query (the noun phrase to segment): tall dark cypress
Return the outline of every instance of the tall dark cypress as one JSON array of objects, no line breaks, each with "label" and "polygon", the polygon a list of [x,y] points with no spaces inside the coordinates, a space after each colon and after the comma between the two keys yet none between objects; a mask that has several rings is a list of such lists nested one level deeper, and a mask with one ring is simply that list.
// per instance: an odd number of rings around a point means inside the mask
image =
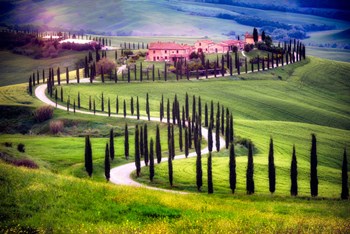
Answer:
[{"label": "tall dark cypress", "polygon": [[144,139],[143,128],[141,125],[139,133],[140,135],[140,157],[143,158],[144,156],[144,148],[145,150],[144,143]]},{"label": "tall dark cypress", "polygon": [[134,104],[133,97],[131,97],[130,104],[131,111],[131,115],[134,115]]},{"label": "tall dark cypress", "polygon": [[93,101],[93,111],[95,115],[96,112],[96,107],[95,98]]},{"label": "tall dark cypress", "polygon": [[188,133],[188,129],[186,126],[185,131],[185,157],[187,158],[189,154],[189,144]]},{"label": "tall dark cypress", "polygon": [[129,155],[129,141],[128,130],[128,126],[126,122],[125,126],[124,135],[124,151],[125,157],[128,161]]},{"label": "tall dark cypress", "polygon": [[140,157],[139,140],[139,136],[140,138],[139,134],[138,125],[136,125],[135,128],[135,160],[136,172],[136,176],[139,177],[141,172],[141,166]]},{"label": "tall dark cypress", "polygon": [[146,166],[148,166],[149,159],[148,154],[148,133],[147,124],[145,124],[144,127],[143,131],[144,137],[143,135],[144,155],[144,161]]},{"label": "tall dark cypress", "polygon": [[175,157],[175,143],[174,136],[175,138],[174,133],[174,125],[171,125],[171,140],[172,148],[171,146],[172,152],[171,150],[172,154],[172,159],[176,158]]},{"label": "tall dark cypress", "polygon": [[92,105],[91,96],[89,96],[89,111],[93,110],[92,109]]},{"label": "tall dark cypress", "polygon": [[212,125],[213,128],[214,122],[214,104],[212,99],[211,104],[211,110],[210,117],[210,121],[209,125]]},{"label": "tall dark cypress", "polygon": [[119,112],[119,98],[117,95],[116,100],[116,114],[120,113]]},{"label": "tall dark cypress", "polygon": [[69,74],[68,67],[66,67],[66,83],[69,84]]},{"label": "tall dark cypress", "polygon": [[222,106],[221,117],[221,134],[224,135],[225,131],[224,133],[225,127],[225,111],[224,106]]},{"label": "tall dark cypress", "polygon": [[185,105],[186,115],[186,120],[190,119],[189,118],[189,100],[187,92],[186,93]]},{"label": "tall dark cypress", "polygon": [[212,172],[212,154],[210,151],[209,153],[207,165],[207,175],[208,179],[207,177],[208,187],[208,194],[212,194],[214,191],[213,185]]},{"label": "tall dark cypress", "polygon": [[212,126],[210,123],[208,130],[208,148],[209,152],[212,152],[213,145],[212,130]]},{"label": "tall dark cypress", "polygon": [[254,194],[255,190],[254,177],[254,173],[253,156],[253,152],[252,145],[253,144],[249,143],[248,148],[248,164],[246,174],[246,186],[247,194],[249,195]]},{"label": "tall dark cypress", "polygon": [[169,181],[171,188],[173,185],[173,170],[172,159],[171,150],[172,152],[171,147],[171,142],[169,138],[168,141],[168,146],[169,150],[168,159],[168,173]]},{"label": "tall dark cypress", "polygon": [[146,111],[148,118],[148,122],[150,119],[150,113],[149,100],[149,96],[147,92],[146,99]]},{"label": "tall dark cypress", "polygon": [[136,106],[137,117],[138,121],[140,118],[140,112],[139,103],[139,99],[137,95]]},{"label": "tall dark cypress", "polygon": [[169,125],[170,121],[170,103],[168,98],[167,100],[167,122]]},{"label": "tall dark cypress", "polygon": [[60,97],[62,103],[64,100],[63,86],[62,88],[61,86],[60,93]]},{"label": "tall dark cypress", "polygon": [[109,97],[108,99],[108,115],[110,118],[111,112],[110,99]]},{"label": "tall dark cypress", "polygon": [[311,195],[312,197],[316,197],[318,194],[318,185],[317,166],[317,145],[316,138],[315,134],[312,134],[312,142],[310,158],[310,183]]},{"label": "tall dark cypress", "polygon": [[92,148],[90,138],[89,136],[86,136],[85,141],[85,167],[87,172],[89,176],[90,177],[91,177],[93,170],[92,152]]},{"label": "tall dark cypress", "polygon": [[181,153],[183,150],[183,143],[182,130],[182,126],[180,123],[179,128],[179,146]]},{"label": "tall dark cypress", "polygon": [[225,137],[225,148],[228,149],[230,141],[230,117],[228,107],[226,110],[226,122]]},{"label": "tall dark cypress", "polygon": [[295,145],[293,145],[293,149],[291,165],[290,177],[291,179],[291,188],[290,190],[291,196],[297,196],[298,194],[298,184],[297,179],[298,175],[297,168],[297,161],[296,154]]},{"label": "tall dark cypress", "polygon": [[57,71],[57,77],[58,85],[60,85],[60,69],[58,66]]},{"label": "tall dark cypress", "polygon": [[[217,113],[216,122],[216,128],[215,126],[216,133],[215,138],[216,136],[216,151],[219,152],[220,150],[220,119],[219,115],[220,116],[219,112]],[[219,108],[218,109],[219,111]]]},{"label": "tall dark cypress", "polygon": [[78,98],[77,96],[78,105],[78,109],[80,109],[80,103],[81,105],[80,98],[80,92],[78,92]]},{"label": "tall dark cypress", "polygon": [[150,165],[149,169],[150,179],[151,183],[153,181],[154,173],[154,160],[153,139],[151,138],[150,142],[150,146],[149,161],[149,165]]},{"label": "tall dark cypress", "polygon": [[104,162],[105,176],[106,180],[109,181],[110,177],[110,163],[109,156],[110,158],[109,151],[108,143],[106,143],[105,156]]},{"label": "tall dark cypress", "polygon": [[156,151],[157,163],[159,164],[161,162],[162,154],[161,146],[160,137],[160,132],[159,125],[157,125],[156,132]]},{"label": "tall dark cypress", "polygon": [[110,157],[113,161],[115,156],[114,141],[114,136],[113,127],[110,131],[110,137],[109,141],[110,149],[109,147],[110,151]]},{"label": "tall dark cypress", "polygon": [[104,112],[104,96],[102,91],[101,102],[101,111]]},{"label": "tall dark cypress", "polygon": [[342,184],[341,199],[347,200],[348,198],[349,200],[349,195],[348,178],[348,170],[346,149],[345,147],[343,156],[342,171]]},{"label": "tall dark cypress", "polygon": [[195,117],[196,115],[196,102],[195,95],[193,95],[192,108],[192,127],[196,119]]},{"label": "tall dark cypress", "polygon": [[268,167],[269,185],[269,189],[270,193],[274,193],[275,192],[276,180],[276,176],[274,160],[274,149],[273,140],[274,139],[270,138],[269,152],[268,159]]},{"label": "tall dark cypress", "polygon": [[230,118],[230,142],[233,143],[234,141],[234,128],[233,117],[231,113]]},{"label": "tall dark cypress", "polygon": [[123,106],[123,110],[124,118],[126,118],[126,102],[124,98]]},{"label": "tall dark cypress", "polygon": [[[203,183],[202,178],[202,167],[201,156],[201,152],[200,147],[197,147],[196,151],[197,155],[196,162],[196,180],[197,190],[200,191]],[[200,145],[200,140],[198,139],[197,145]]]},{"label": "tall dark cypress", "polygon": [[230,145],[229,163],[229,176],[230,188],[233,194],[235,192],[236,186],[236,165],[235,152],[234,145],[232,142]]},{"label": "tall dark cypress", "polygon": [[204,126],[207,127],[208,127],[208,107],[206,102],[205,104],[205,117],[203,118],[205,118],[204,122]]}]

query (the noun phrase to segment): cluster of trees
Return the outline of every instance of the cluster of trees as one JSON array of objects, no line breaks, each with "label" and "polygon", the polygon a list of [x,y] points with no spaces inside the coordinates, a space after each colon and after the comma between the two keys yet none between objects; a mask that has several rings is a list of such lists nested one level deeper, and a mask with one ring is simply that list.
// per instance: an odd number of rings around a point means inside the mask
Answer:
[{"label": "cluster of trees", "polygon": [[137,50],[144,49],[148,49],[148,44],[143,42],[137,42],[137,45],[134,41],[133,43],[127,42],[129,43],[125,42],[124,43],[120,43],[120,48],[125,49],[134,50],[139,49]]}]

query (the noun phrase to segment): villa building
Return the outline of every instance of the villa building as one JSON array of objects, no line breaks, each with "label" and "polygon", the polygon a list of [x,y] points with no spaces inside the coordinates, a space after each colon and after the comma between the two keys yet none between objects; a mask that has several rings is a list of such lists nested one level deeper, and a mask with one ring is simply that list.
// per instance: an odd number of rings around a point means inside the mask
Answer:
[{"label": "villa building", "polygon": [[[255,44],[253,35],[248,33],[247,31],[245,34],[245,43],[250,44]],[[258,42],[262,41],[262,39],[261,35],[258,35]]]},{"label": "villa building", "polygon": [[147,60],[152,61],[175,61],[176,59],[180,59],[184,58],[189,59],[190,54],[194,51],[194,47],[187,45],[179,44],[172,42],[154,42],[149,44],[147,59]]}]

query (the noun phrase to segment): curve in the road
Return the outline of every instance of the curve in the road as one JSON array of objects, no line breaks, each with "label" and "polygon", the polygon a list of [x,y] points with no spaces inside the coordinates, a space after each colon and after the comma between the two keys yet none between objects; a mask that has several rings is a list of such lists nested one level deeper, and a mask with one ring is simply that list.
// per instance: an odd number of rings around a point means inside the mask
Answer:
[{"label": "curve in the road", "polygon": [[[137,182],[131,178],[131,174],[135,169],[135,162],[129,163],[112,168],[110,172],[110,181],[115,184],[142,187],[155,190],[160,190],[168,192],[185,193],[187,192],[183,192],[164,189],[148,186]],[[57,104],[51,100],[46,96],[46,92],[47,84],[40,84],[35,90],[35,96],[41,101],[46,104],[62,110],[67,110],[67,107]],[[95,115],[93,112],[81,110],[76,110],[76,114],[77,113],[92,115],[104,116],[108,117],[107,113],[96,112]],[[207,141],[208,131],[206,128],[202,127],[202,135]],[[226,145],[224,140],[220,135],[220,147],[222,148]],[[202,155],[209,153],[208,147],[205,147],[201,152]],[[181,159],[186,158],[184,154],[180,155],[176,155],[174,159]],[[111,114],[111,117],[124,118],[124,115]],[[82,83],[87,83],[91,81],[87,78],[79,80]],[[160,122],[159,118],[151,117],[150,121]],[[217,144],[216,143],[216,136],[213,131],[213,145]],[[128,114],[125,118],[133,119],[137,119],[137,116],[129,116]],[[147,116],[140,116],[140,120],[148,120]],[[188,157],[193,157],[197,155],[193,152],[188,155]],[[146,166],[142,160],[141,167]],[[70,83],[76,83],[76,80],[71,80]],[[71,108],[69,111],[73,111]],[[167,159],[166,157],[162,159]]]}]

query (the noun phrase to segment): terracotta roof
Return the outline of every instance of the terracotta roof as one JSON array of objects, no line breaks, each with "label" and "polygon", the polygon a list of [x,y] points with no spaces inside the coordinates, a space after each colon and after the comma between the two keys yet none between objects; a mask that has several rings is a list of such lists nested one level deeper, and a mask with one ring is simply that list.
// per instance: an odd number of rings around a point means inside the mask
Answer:
[{"label": "terracotta roof", "polygon": [[211,40],[199,40],[196,42],[200,43],[198,42],[202,43],[205,43],[210,44],[215,43]]},{"label": "terracotta roof", "polygon": [[149,50],[154,50],[158,49],[165,50],[185,50],[191,48],[191,47],[187,45],[183,45],[171,42],[151,42],[149,46]]},{"label": "terracotta roof", "polygon": [[228,45],[233,45],[239,43],[243,43],[241,41],[237,40],[229,40],[221,42],[224,43]]}]

